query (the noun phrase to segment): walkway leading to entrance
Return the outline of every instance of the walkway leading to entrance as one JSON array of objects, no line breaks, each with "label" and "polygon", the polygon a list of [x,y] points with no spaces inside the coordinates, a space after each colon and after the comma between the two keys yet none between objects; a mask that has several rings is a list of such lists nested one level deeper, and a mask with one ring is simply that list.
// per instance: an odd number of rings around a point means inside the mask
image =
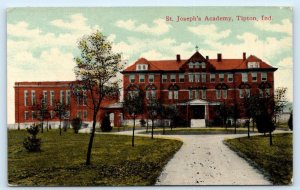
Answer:
[{"label": "walkway leading to entrance", "polygon": [[245,160],[241,158],[234,152],[221,142],[226,138],[236,137],[245,135],[174,135],[174,137],[182,139],[184,143],[180,150],[173,157],[166,166],[157,181],[156,185],[272,185],[269,181],[264,178],[262,174],[251,166]]}]

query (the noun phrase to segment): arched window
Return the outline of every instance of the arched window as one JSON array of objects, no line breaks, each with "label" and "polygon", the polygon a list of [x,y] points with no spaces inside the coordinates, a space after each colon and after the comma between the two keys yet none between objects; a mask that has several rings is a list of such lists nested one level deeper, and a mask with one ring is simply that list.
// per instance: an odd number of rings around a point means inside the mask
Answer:
[{"label": "arched window", "polygon": [[177,85],[170,85],[168,89],[169,90],[168,93],[168,97],[170,100],[173,99],[178,99],[179,93],[178,94],[179,88]]},{"label": "arched window", "polygon": [[228,86],[225,84],[218,84],[218,86],[217,84],[215,88],[216,90],[216,99],[222,99],[220,98],[227,99],[228,90]]},{"label": "arched window", "polygon": [[135,84],[132,84],[128,85],[128,87],[126,89],[128,95],[131,96],[138,95],[139,91],[139,90],[138,86],[134,85]]},{"label": "arched window", "polygon": [[152,85],[148,85],[146,88],[146,98],[149,99],[150,97],[155,98],[156,98],[156,91],[157,87],[156,89],[155,85],[151,84]]},{"label": "arched window", "polygon": [[248,84],[243,82],[238,86],[239,90],[239,97],[242,98],[246,97],[250,97],[251,93],[251,86]]}]

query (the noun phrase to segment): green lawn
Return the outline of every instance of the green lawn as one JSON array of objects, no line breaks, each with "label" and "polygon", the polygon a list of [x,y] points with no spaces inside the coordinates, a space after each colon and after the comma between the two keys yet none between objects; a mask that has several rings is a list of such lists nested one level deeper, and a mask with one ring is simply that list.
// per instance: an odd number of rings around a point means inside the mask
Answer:
[{"label": "green lawn", "polygon": [[168,161],[181,146],[183,142],[176,140],[157,139],[152,139],[144,137],[136,137],[136,145],[133,149],[131,146],[131,137],[119,135],[95,135],[94,143],[92,151],[92,164],[89,166],[85,166],[86,151],[89,138],[89,134],[73,134],[70,129],[68,133],[63,132],[61,137],[56,129],[49,132],[40,133],[38,137],[42,139],[42,152],[38,153],[29,153],[24,149],[22,144],[23,140],[27,135],[27,131],[8,131],[8,182],[12,185],[37,186],[81,186],[112,185],[116,186],[137,185],[153,185],[160,174],[164,166]]},{"label": "green lawn", "polygon": [[[212,127],[208,128],[174,128],[172,131],[170,128],[166,128],[165,130],[165,134],[168,135],[195,135],[208,134],[206,135],[213,134],[234,134],[234,128],[230,128],[224,129],[226,128],[219,128]],[[236,128],[237,134],[247,134],[247,128]],[[161,128],[154,130],[154,134],[163,134],[163,129]],[[151,128],[149,128],[148,132],[142,132],[142,134],[151,134]],[[250,130],[250,134],[253,133],[251,128]]]},{"label": "green lawn", "polygon": [[273,134],[273,146],[269,145],[269,136],[256,136],[249,139],[246,137],[234,139],[229,139],[224,142],[232,149],[237,152],[243,157],[249,159],[255,163],[255,166],[262,170],[265,174],[271,181],[274,185],[284,185],[291,184],[291,180],[293,173],[293,142],[292,138],[293,134]]}]

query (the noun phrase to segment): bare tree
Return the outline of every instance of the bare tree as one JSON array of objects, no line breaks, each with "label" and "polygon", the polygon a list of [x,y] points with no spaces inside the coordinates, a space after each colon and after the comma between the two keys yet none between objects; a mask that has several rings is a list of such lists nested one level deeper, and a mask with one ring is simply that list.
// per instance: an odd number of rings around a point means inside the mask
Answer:
[{"label": "bare tree", "polygon": [[61,123],[64,118],[68,116],[68,111],[70,106],[66,104],[63,102],[56,101],[54,107],[54,112],[56,113],[56,117],[58,117],[60,122],[59,127],[59,131],[61,136]]},{"label": "bare tree", "polygon": [[49,113],[49,107],[46,101],[43,97],[41,97],[39,103],[34,104],[31,109],[35,111],[37,113],[37,117],[41,122],[41,133],[43,133],[43,128],[44,128],[43,126],[45,119],[46,121]]},{"label": "bare tree", "polygon": [[154,120],[158,118],[161,112],[161,104],[159,100],[157,98],[150,96],[148,100],[147,109],[147,113],[152,122],[152,126],[151,137],[153,140],[154,126]]},{"label": "bare tree", "polygon": [[122,69],[121,62],[121,55],[117,53],[112,53],[112,46],[111,42],[107,41],[106,37],[97,31],[89,35],[84,36],[80,39],[78,43],[78,47],[81,53],[80,56],[75,57],[76,66],[74,70],[77,78],[78,82],[71,85],[74,96],[80,96],[84,90],[91,101],[87,104],[93,111],[93,123],[89,141],[88,146],[86,161],[86,165],[90,165],[91,159],[91,152],[94,138],[96,122],[97,122],[97,115],[101,107],[101,102],[105,99],[113,98],[117,98],[119,94],[118,82],[115,78],[118,72]]},{"label": "bare tree", "polygon": [[278,117],[282,114],[284,108],[286,107],[287,103],[286,94],[287,88],[285,87],[279,87],[275,89],[274,96],[274,121],[276,125],[278,121],[277,122]]},{"label": "bare tree", "polygon": [[[171,105],[167,106],[162,106],[162,117],[170,120],[170,127],[172,131],[173,126],[175,121],[174,121],[175,119],[178,115],[178,111],[175,105]],[[163,126],[163,134],[165,134],[165,126]]]},{"label": "bare tree", "polygon": [[127,93],[124,98],[124,110],[132,117],[133,121],[133,126],[132,143],[132,147],[134,147],[134,138],[135,126],[136,116],[143,113],[144,102],[144,98],[142,95],[141,91],[137,92],[139,93],[135,93],[133,94]]}]

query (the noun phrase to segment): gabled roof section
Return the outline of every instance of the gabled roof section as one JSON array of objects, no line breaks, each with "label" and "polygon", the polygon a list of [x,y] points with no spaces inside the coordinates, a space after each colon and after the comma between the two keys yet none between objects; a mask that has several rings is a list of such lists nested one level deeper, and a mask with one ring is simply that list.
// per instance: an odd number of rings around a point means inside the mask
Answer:
[{"label": "gabled roof section", "polygon": [[260,64],[259,70],[260,69],[271,69],[275,70],[278,68],[275,68],[260,59],[253,55],[248,56],[245,60],[243,58],[239,59],[222,59],[219,61],[216,59],[210,59],[208,60],[197,51],[188,59],[182,60],[181,58],[178,62],[176,59],[172,60],[148,60],[144,58],[141,58],[137,60],[134,64],[126,68],[123,72],[132,72],[136,71],[136,65],[140,63],[141,64],[149,64],[147,72],[156,71],[178,71],[186,67],[186,64],[190,62],[206,62],[207,64],[207,68],[210,68],[217,71],[238,70],[243,70],[248,69],[247,63],[250,62],[259,62]]}]

